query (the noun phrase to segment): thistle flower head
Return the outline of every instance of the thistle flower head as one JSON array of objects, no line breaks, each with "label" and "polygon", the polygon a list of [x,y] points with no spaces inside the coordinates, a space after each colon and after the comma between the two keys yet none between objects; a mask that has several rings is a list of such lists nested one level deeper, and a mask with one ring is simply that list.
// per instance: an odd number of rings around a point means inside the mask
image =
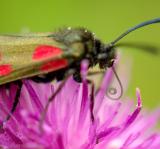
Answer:
[{"label": "thistle flower head", "polygon": [[[156,111],[151,114],[141,112],[142,103],[141,102],[141,97],[139,89],[136,90],[137,98],[137,105],[135,106],[131,100],[123,100],[114,101],[109,99],[105,95],[109,83],[112,76],[112,72],[110,69],[106,72],[101,85],[97,93],[93,95],[93,87],[86,80],[86,69],[87,65],[86,62],[82,69],[83,83],[76,83],[71,77],[67,80],[64,86],[56,96],[54,100],[50,105],[43,124],[43,132],[39,128],[41,114],[45,106],[48,99],[58,87],[59,83],[52,85],[51,83],[47,84],[37,84],[31,81],[25,80],[23,82],[23,86],[20,98],[20,102],[10,120],[3,124],[3,128],[0,129],[0,147],[10,149],[87,149],[143,149],[160,148],[160,134],[153,130],[154,126],[157,122],[160,112]],[[0,114],[0,122],[8,114],[13,102],[16,90],[16,87],[13,83],[10,87],[9,91],[2,87],[0,91],[0,105],[1,109]]]}]

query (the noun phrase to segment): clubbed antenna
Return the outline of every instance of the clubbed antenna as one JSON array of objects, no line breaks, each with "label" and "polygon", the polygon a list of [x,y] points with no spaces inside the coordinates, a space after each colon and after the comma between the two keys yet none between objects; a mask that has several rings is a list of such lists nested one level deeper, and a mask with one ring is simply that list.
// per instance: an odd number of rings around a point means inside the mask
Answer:
[{"label": "clubbed antenna", "polygon": [[158,23],[160,23],[160,18],[157,18],[155,19],[143,22],[129,29],[123,33],[117,38],[109,44],[111,47],[113,46],[120,40],[131,32],[142,27],[153,24]]}]

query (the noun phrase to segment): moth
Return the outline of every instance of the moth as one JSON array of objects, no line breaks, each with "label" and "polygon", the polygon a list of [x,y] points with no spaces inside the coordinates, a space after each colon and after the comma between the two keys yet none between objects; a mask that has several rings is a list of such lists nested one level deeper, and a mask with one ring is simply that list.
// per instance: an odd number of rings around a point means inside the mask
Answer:
[{"label": "moth", "polygon": [[[46,83],[51,81],[55,79],[59,81],[60,80],[64,80],[71,71],[75,81],[81,82],[80,67],[81,61],[86,58],[89,62],[89,67],[92,67],[98,64],[101,69],[105,69],[113,66],[115,60],[116,54],[115,49],[116,43],[131,32],[139,28],[152,24],[160,22],[160,18],[156,18],[139,24],[131,28],[123,33],[117,38],[113,41],[108,44],[102,43],[93,33],[88,30],[84,28],[65,28],[58,31],[54,33],[47,33],[28,35],[23,36],[9,35],[1,35],[0,38],[0,85],[5,85],[11,82],[15,82],[19,85],[19,89],[17,91],[11,113],[13,113],[17,105],[21,90],[22,84],[21,80],[25,78],[30,79],[36,82],[42,82]],[[9,115],[8,117],[5,119],[9,119]]]}]

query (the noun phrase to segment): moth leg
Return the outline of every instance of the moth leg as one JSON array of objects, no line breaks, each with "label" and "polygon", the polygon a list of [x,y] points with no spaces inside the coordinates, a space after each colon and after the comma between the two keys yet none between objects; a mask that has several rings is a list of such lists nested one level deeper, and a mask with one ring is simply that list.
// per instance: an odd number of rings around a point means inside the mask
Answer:
[{"label": "moth leg", "polygon": [[21,81],[17,81],[16,83],[18,86],[18,87],[14,101],[10,111],[10,114],[8,114],[5,120],[6,121],[7,121],[11,118],[11,114],[13,114],[16,109],[17,105],[18,105],[21,91],[22,86],[22,82]]},{"label": "moth leg", "polygon": [[66,72],[65,74],[65,72],[69,70],[66,69],[61,69],[54,72],[51,72],[47,74],[38,75],[38,76],[31,77],[31,81],[32,80],[37,83],[47,83],[51,82],[55,79],[58,81],[63,80],[65,77]]},{"label": "moth leg", "polygon": [[50,103],[54,101],[55,97],[61,90],[65,84],[65,83],[69,77],[73,74],[73,73],[72,69],[70,72],[69,70],[66,76],[59,86],[55,91],[49,98],[45,106],[43,111],[42,112],[41,118],[40,119],[40,123],[39,127],[42,132],[43,130],[43,126],[42,128],[45,118],[46,114],[48,110]]},{"label": "moth leg", "polygon": [[95,86],[93,81],[88,79],[87,80],[87,81],[90,85],[91,83],[91,88],[90,101],[90,117],[92,122],[94,122],[94,115],[93,111],[95,98],[94,99],[95,95],[94,97],[95,92],[94,94],[95,90]]},{"label": "moth leg", "polygon": [[92,71],[94,72],[90,71],[88,72],[88,76],[90,76],[100,74],[104,74],[106,72],[103,70],[98,70],[96,71]]},{"label": "moth leg", "polygon": [[[73,75],[74,80],[78,82],[82,82],[82,78],[81,77],[79,69],[78,71],[77,69]],[[106,72],[103,70],[100,70],[96,71],[89,71],[87,76],[93,76],[99,74],[103,74]]]}]

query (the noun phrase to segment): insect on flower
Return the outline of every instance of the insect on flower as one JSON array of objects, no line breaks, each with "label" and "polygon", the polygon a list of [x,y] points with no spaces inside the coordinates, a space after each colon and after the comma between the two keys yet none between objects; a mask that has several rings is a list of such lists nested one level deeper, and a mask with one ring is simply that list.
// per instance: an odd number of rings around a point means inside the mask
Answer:
[{"label": "insect on flower", "polygon": [[[74,79],[79,82],[81,81],[80,70],[80,64],[83,59],[87,59],[89,62],[89,67],[94,67],[97,63],[101,69],[105,69],[109,67],[113,67],[113,64],[116,56],[115,51],[115,44],[121,39],[131,32],[135,30],[144,26],[160,22],[160,18],[156,19],[150,20],[139,24],[123,33],[111,43],[107,44],[102,43],[99,39],[97,39],[93,33],[84,28],[68,28],[62,29],[57,32],[53,33],[48,33],[23,36],[9,35],[4,35],[0,36],[0,85],[5,85],[11,82],[15,82],[19,87],[16,94],[11,113],[13,113],[18,103],[22,85],[21,79],[28,78],[36,82],[42,82],[46,83],[51,81],[54,79],[59,80],[63,80],[60,86],[48,102],[48,104],[62,87],[67,77],[72,74]],[[122,89],[122,86],[117,75],[115,74]],[[5,119],[8,120],[10,116]]]}]

